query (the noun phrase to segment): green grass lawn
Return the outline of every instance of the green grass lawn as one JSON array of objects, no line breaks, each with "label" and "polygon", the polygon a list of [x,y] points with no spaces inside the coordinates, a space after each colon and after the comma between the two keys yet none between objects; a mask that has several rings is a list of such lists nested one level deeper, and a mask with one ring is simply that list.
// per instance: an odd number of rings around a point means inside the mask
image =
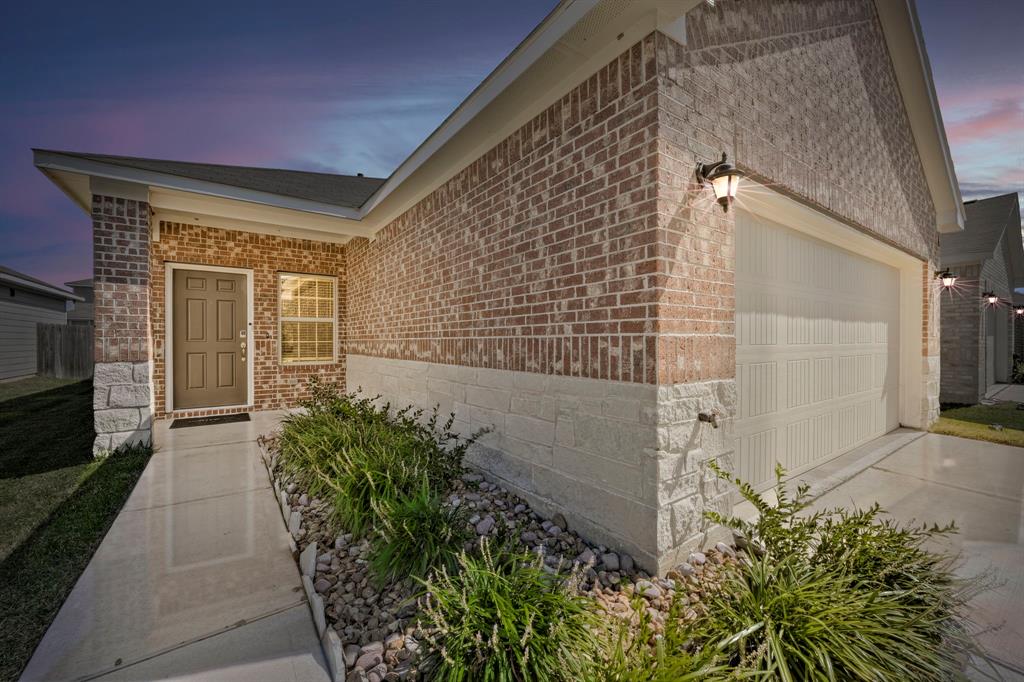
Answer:
[{"label": "green grass lawn", "polygon": [[149,448],[135,448],[99,461],[92,458],[92,382],[71,382],[35,378],[0,385],[0,615],[0,681],[17,677],[134,486],[149,457]]},{"label": "green grass lawn", "polygon": [[[1024,410],[1016,409],[1017,402],[1004,402],[991,405],[977,405],[943,410],[938,421],[932,426],[931,432],[1024,447]],[[1001,425],[1003,430],[997,430],[990,427],[996,424]]]}]

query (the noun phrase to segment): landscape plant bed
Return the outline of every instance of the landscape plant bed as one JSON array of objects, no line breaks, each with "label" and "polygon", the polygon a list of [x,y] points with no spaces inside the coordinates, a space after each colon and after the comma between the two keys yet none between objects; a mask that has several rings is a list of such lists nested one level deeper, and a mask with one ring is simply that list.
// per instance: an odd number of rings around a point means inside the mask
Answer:
[{"label": "landscape plant bed", "polygon": [[305,413],[288,419],[282,437],[264,441],[268,466],[292,537],[313,612],[338,674],[356,682],[407,679],[467,680],[590,679],[612,681],[720,679],[945,679],[959,674],[972,641],[959,612],[974,587],[954,580],[948,559],[922,549],[931,536],[953,532],[952,528],[904,528],[884,519],[879,508],[809,514],[806,488],[789,497],[779,476],[776,504],[769,504],[741,481],[739,490],[761,513],[755,524],[709,514],[709,520],[733,528],[735,545],[719,544],[658,577],[647,574],[629,556],[580,538],[559,514],[545,519],[514,494],[461,465],[462,456],[475,439],[455,436],[439,416],[375,405],[374,401],[317,387]]},{"label": "landscape plant bed", "polygon": [[[467,551],[482,537],[494,538],[511,528],[517,529],[518,547],[540,554],[548,568],[566,570],[575,563],[584,570],[579,592],[594,599],[612,616],[626,620],[638,618],[632,596],[642,596],[655,632],[660,631],[675,599],[688,605],[683,616],[695,620],[709,585],[717,584],[720,565],[734,561],[734,549],[723,544],[711,551],[691,554],[690,560],[660,579],[635,566],[631,557],[588,542],[568,528],[560,514],[549,520],[532,511],[525,501],[476,473],[468,472],[454,482],[446,504],[470,510],[467,529],[473,533]],[[343,645],[346,665],[357,681],[364,672],[367,680],[384,680],[392,672],[400,679],[418,679],[416,664],[424,635],[417,627],[419,585],[408,579],[376,587],[369,571],[370,539],[354,540],[351,533],[339,532],[329,523],[332,512],[328,501],[310,497],[299,485],[274,467],[275,484],[285,493],[289,510],[301,514],[301,525],[293,535],[300,553],[316,543],[314,590],[324,598],[326,623],[337,631]]]}]

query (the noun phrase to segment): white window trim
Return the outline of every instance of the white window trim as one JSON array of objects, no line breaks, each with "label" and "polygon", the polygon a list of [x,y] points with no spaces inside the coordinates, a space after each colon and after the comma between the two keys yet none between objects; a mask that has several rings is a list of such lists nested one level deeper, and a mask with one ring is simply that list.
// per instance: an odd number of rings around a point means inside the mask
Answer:
[{"label": "white window trim", "polygon": [[[337,276],[283,271],[277,271],[277,306],[278,325],[277,360],[282,367],[295,367],[329,365],[338,363],[338,300],[339,296],[338,285],[338,280]],[[282,289],[282,279],[287,276],[300,277],[322,281],[330,281],[333,285],[333,299],[331,320],[333,325],[332,344],[332,356],[330,360],[313,360],[285,361],[283,357],[283,337],[282,330],[284,319],[281,309]],[[289,317],[288,322],[322,322],[328,319],[319,317]]]},{"label": "white window trim", "polygon": [[170,413],[174,412],[173,398],[174,392],[173,379],[174,375],[173,330],[173,275],[175,270],[190,270],[244,274],[246,278],[247,310],[247,344],[249,351],[247,365],[247,402],[242,405],[231,405],[189,408],[189,410],[248,408],[254,408],[254,369],[255,361],[254,324],[254,283],[253,270],[249,269],[195,264],[166,262],[165,268],[165,412]]}]

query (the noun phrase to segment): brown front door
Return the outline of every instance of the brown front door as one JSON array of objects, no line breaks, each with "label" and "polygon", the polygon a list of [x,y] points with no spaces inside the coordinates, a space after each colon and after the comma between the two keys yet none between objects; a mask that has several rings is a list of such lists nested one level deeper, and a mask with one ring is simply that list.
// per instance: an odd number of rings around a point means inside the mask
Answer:
[{"label": "brown front door", "polygon": [[248,346],[246,298],[246,276],[241,274],[175,269],[173,276],[173,409],[181,409],[245,404],[247,400],[247,356]]}]

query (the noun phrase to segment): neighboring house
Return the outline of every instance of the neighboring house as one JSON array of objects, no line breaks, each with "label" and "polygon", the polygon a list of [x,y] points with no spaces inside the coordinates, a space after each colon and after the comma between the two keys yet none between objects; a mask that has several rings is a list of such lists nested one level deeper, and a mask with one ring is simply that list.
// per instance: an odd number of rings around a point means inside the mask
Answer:
[{"label": "neighboring house", "polygon": [[37,323],[67,324],[67,309],[82,298],[53,285],[0,265],[0,380],[35,375],[37,368]]},{"label": "neighboring house", "polygon": [[68,313],[68,324],[75,324],[92,325],[94,321],[93,303],[94,295],[92,278],[79,280],[65,283],[77,296],[81,297],[82,301],[75,303],[73,308]]},{"label": "neighboring house", "polygon": [[[956,285],[942,293],[941,316],[941,386],[940,399],[942,403],[977,403],[994,383],[1010,382],[1012,375],[1014,349],[1020,347],[1015,333],[1016,323],[1015,303],[1019,299],[1014,290],[1024,286],[1024,251],[1022,247],[1021,218],[1017,192],[990,198],[966,202],[966,223],[964,232],[940,236],[941,266],[957,277]],[[999,300],[994,304],[989,302],[984,294],[992,293]]]},{"label": "neighboring house", "polygon": [[[546,512],[560,511],[584,535],[629,552],[650,569],[672,566],[708,537],[702,511],[730,509],[734,494],[703,465],[714,458],[763,489],[777,459],[794,472],[816,465],[899,426],[927,427],[938,413],[939,349],[935,280],[939,232],[962,230],[963,212],[913,5],[905,0],[719,0],[714,6],[695,0],[564,0],[393,174],[383,179],[37,150],[34,163],[93,217],[95,259],[97,450],[150,435],[150,420],[279,408],[301,400],[310,374],[379,394],[396,404],[440,405],[464,431],[493,427],[471,460]],[[696,164],[717,161],[724,150],[747,174],[733,209],[725,213],[696,178]]]}]

